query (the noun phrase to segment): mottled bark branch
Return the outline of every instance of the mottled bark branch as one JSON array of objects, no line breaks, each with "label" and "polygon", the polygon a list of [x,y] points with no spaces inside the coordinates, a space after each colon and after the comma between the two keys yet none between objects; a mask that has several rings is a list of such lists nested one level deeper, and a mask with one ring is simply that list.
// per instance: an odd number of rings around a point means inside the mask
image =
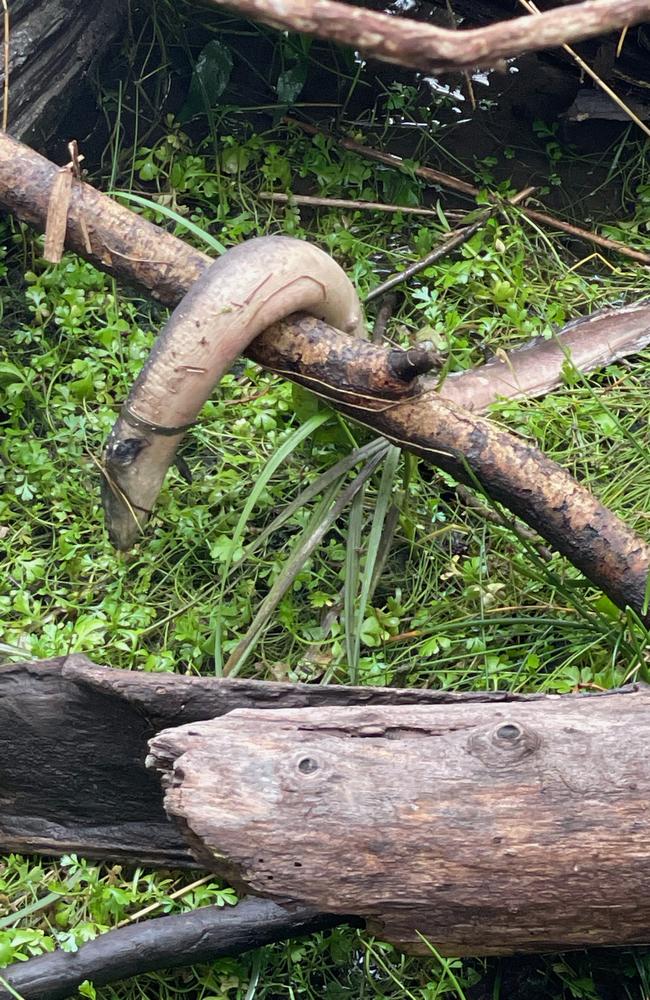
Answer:
[{"label": "mottled bark branch", "polygon": [[[519,438],[448,400],[425,382],[405,381],[403,366],[395,365],[394,353],[350,337],[308,318],[292,317],[257,338],[246,353],[258,363],[312,389],[343,412],[473,486],[478,483],[485,492],[509,508],[565,555],[621,607],[628,605],[646,619],[645,592],[650,560],[650,546],[559,466]],[[175,305],[208,265],[210,259],[88,186],[75,181],[72,190],[66,246],[116,276],[143,286],[164,301]],[[0,136],[0,204],[39,228],[44,227],[50,190],[58,168],[8,136]]]},{"label": "mottled bark branch", "polygon": [[232,9],[246,17],[263,21],[275,27],[308,34],[354,47],[366,56],[432,73],[494,66],[499,60],[597,36],[646,20],[650,15],[650,3],[646,0],[592,0],[560,7],[544,13],[501,22],[486,27],[456,31],[376,12],[330,0],[202,0],[213,5]]},{"label": "mottled bark branch", "polygon": [[487,495],[502,503],[571,560],[593,582],[603,589],[620,608],[627,604],[647,618],[643,605],[650,562],[650,546],[565,471],[527,442],[438,394],[431,382],[416,383],[399,395],[385,376],[386,351],[370,343],[350,345],[350,339],[310,317],[294,317],[269,329],[253,343],[249,355],[265,366],[301,384],[331,402],[340,411],[456,477],[461,482],[481,488]]}]

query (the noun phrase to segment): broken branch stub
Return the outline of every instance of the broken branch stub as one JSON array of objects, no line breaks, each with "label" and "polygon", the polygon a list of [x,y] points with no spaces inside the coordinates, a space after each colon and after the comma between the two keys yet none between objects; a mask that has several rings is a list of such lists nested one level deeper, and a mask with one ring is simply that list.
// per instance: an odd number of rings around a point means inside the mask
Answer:
[{"label": "broken branch stub", "polygon": [[650,774],[646,750],[650,734],[650,692],[640,691],[548,700],[533,704],[289,710],[266,713],[242,710],[218,719],[162,732],[151,743],[151,763],[161,770],[167,812],[179,821],[201,862],[259,894],[335,913],[356,913],[383,937],[411,951],[427,953],[421,934],[444,954],[491,954],[647,942],[650,913],[650,821],[647,808]]}]

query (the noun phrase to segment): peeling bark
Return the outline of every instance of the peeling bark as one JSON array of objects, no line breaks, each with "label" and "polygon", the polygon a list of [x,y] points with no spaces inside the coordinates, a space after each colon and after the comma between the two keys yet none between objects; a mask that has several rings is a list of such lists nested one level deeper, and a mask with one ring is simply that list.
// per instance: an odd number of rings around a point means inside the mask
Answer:
[{"label": "peeling bark", "polygon": [[456,31],[329,0],[208,0],[212,5],[235,10],[243,16],[263,21],[279,29],[304,33],[357,48],[365,56],[433,73],[493,66],[504,59],[598,36],[646,20],[650,15],[650,3],[646,0],[588,0],[582,3],[569,4],[543,13],[500,22],[486,27]]},{"label": "peeling bark", "polygon": [[371,930],[411,952],[429,953],[421,933],[444,955],[471,955],[647,943],[650,918],[650,768],[646,750],[650,734],[650,692],[646,689],[603,696],[552,698],[533,704],[306,709],[263,713],[247,710],[162,733],[151,742],[152,762],[163,774],[166,810],[185,826],[196,853],[208,866],[263,896],[365,917]]},{"label": "peeling bark", "polygon": [[[310,388],[355,420],[403,446],[501,502],[564,554],[620,607],[629,606],[649,622],[644,599],[650,560],[650,546],[558,465],[513,434],[447,400],[428,383],[405,382],[396,369],[392,353],[372,344],[363,344],[311,318],[295,316],[271,328],[255,340],[246,353],[258,363]],[[86,185],[73,180],[67,237],[67,246],[119,278],[139,283],[165,302],[175,305],[209,264],[210,259]],[[8,136],[0,136],[0,204],[41,229],[45,223],[49,195],[58,168]]]}]

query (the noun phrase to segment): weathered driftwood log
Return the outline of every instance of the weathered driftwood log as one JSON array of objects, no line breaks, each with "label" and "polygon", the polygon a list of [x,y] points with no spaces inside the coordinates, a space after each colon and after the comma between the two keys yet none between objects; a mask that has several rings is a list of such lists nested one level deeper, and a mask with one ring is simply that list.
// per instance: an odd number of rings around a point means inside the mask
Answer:
[{"label": "weathered driftwood log", "polygon": [[212,961],[220,957],[235,955],[264,945],[330,928],[345,921],[327,914],[318,914],[305,908],[282,907],[268,900],[249,899],[241,902],[234,908],[203,907],[192,912],[153,919],[107,932],[82,946],[74,953],[58,950],[0,970],[0,976],[15,991],[11,994],[0,985],[0,1000],[15,1000],[17,995],[27,1000],[59,1000],[76,994],[76,988],[86,979],[96,986],[156,970]]},{"label": "weathered driftwood log", "polygon": [[422,933],[444,954],[484,954],[647,942],[650,934],[650,769],[646,752],[650,733],[650,690],[604,696],[551,698],[535,703],[304,709],[263,713],[251,709],[164,732],[153,740],[151,761],[164,775],[166,809],[186,826],[196,854],[209,866],[258,893],[328,911],[362,915],[381,936],[411,950],[426,952]]},{"label": "weathered driftwood log", "polygon": [[[650,560],[650,547],[562,469],[518,437],[444,399],[430,383],[407,379],[393,352],[353,340],[317,321],[293,317],[258,336],[246,353],[258,363],[310,388],[358,421],[388,437],[473,486],[479,484],[484,491],[512,510],[575,564],[619,606],[627,605],[646,617],[645,592]],[[164,301],[175,305],[211,260],[83,183],[73,181],[66,246],[117,276],[140,284]],[[47,160],[7,136],[0,136],[0,205],[41,229],[46,221],[48,200],[58,169]]]},{"label": "weathered driftwood log", "polygon": [[[0,667],[0,850],[79,853],[161,865],[189,865],[189,843],[205,865],[222,870],[257,891],[326,913],[367,916],[384,935],[417,950],[416,927],[449,952],[507,952],[647,941],[650,823],[645,802],[650,781],[645,752],[648,727],[648,689],[635,687],[606,694],[568,697],[294,685],[130,673],[98,667],[79,654],[56,660]],[[178,827],[164,815],[162,790],[154,771],[144,771],[147,740],[153,736],[153,756],[168,778],[167,806],[180,822]]]},{"label": "weathered driftwood log", "polygon": [[[9,32],[8,127],[11,134],[41,144],[47,140],[59,122],[70,100],[78,93],[89,70],[114,38],[124,20],[127,7],[126,0],[106,0],[100,3],[83,0],[9,0],[8,7]],[[5,93],[5,59],[0,55],[0,95]],[[0,8],[0,40],[4,40],[4,18]]]},{"label": "weathered driftwood log", "polygon": [[573,3],[544,13],[500,22],[487,27],[457,31],[329,0],[208,0],[214,5],[234,9],[244,16],[263,21],[275,27],[308,34],[353,46],[367,56],[432,73],[493,66],[503,59],[605,34],[622,27],[644,21],[650,16],[650,4],[645,0],[588,0],[582,3]]},{"label": "weathered driftwood log", "polygon": [[451,704],[490,698],[499,702],[517,697],[507,693],[458,695],[440,691],[283,684],[135,673],[97,666],[81,654],[44,661],[0,666],[0,851],[38,852],[48,854],[75,851],[86,856],[178,867],[196,866],[184,837],[164,812],[159,779],[145,768],[147,741],[162,729],[219,716],[238,708],[272,709],[317,706]]}]

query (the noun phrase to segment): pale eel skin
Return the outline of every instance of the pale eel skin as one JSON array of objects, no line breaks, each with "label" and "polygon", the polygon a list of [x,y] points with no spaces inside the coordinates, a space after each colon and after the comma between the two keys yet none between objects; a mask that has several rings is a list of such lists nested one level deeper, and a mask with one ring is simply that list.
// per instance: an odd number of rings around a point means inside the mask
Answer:
[{"label": "pale eel skin", "polygon": [[184,433],[191,427],[212,390],[249,343],[266,328],[297,311],[304,311],[353,336],[366,336],[363,312],[354,287],[340,266],[326,253],[308,242],[281,236],[253,238],[229,250],[213,263],[188,291],[161,332],[109,436],[104,455],[102,498],[109,538],[119,550],[131,548],[141,534]]}]

